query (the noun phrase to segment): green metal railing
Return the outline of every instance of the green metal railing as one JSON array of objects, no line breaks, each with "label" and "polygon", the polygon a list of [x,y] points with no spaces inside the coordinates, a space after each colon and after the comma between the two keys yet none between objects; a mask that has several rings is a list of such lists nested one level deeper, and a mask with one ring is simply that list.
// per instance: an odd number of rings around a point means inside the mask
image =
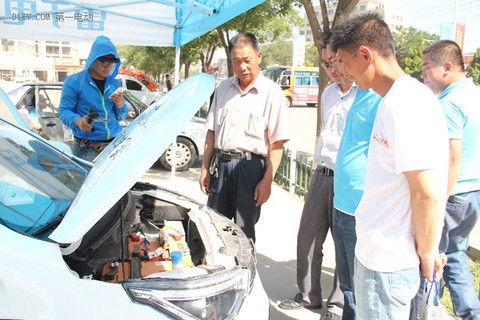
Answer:
[{"label": "green metal railing", "polygon": [[275,182],[299,197],[305,199],[308,193],[308,189],[310,184],[311,178],[315,169],[315,163],[311,156],[296,152],[288,149],[284,149],[281,162],[277,171],[275,178]]}]

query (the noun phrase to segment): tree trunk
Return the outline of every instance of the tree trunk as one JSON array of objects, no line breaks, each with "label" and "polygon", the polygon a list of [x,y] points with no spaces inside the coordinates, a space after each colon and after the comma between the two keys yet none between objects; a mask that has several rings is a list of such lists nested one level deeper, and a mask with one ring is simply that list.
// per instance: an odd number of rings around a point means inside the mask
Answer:
[{"label": "tree trunk", "polygon": [[191,63],[192,62],[185,62],[184,65],[184,79],[187,79],[189,76],[189,70]]},{"label": "tree trunk", "polygon": [[[305,10],[310,26],[315,45],[319,54],[321,60],[321,43],[326,35],[331,31],[330,22],[328,17],[327,2],[328,0],[320,0],[320,4],[322,20],[322,28],[318,20],[311,0],[301,0]],[[316,137],[320,135],[322,123],[322,118],[320,104],[322,93],[331,81],[328,75],[321,65],[319,63],[319,87],[317,109],[317,124]],[[339,0],[337,6],[332,26],[334,26],[342,22],[348,17],[359,0]]]},{"label": "tree trunk", "polygon": [[233,76],[234,74],[233,65],[232,67],[231,58],[228,50],[228,46],[229,40],[228,33],[224,33],[222,28],[221,27],[217,27],[216,29],[219,35],[222,45],[224,48],[226,55],[227,60],[228,76],[229,77]]},{"label": "tree trunk", "polygon": [[[317,49],[319,55],[319,59],[321,59],[321,43],[323,40],[326,32],[327,34],[329,32],[329,28],[328,15],[323,14],[327,12],[326,7],[325,1],[320,0],[323,20],[323,29],[327,28],[325,33],[324,33],[316,16],[314,8],[312,2],[309,0],[302,0],[312,33],[314,41],[315,46]],[[321,96],[324,90],[327,86],[330,80],[327,74],[319,62],[319,74],[318,85],[319,87],[317,101],[317,116],[316,137],[318,138],[320,134],[322,127],[322,117],[320,104],[321,100]]]}]

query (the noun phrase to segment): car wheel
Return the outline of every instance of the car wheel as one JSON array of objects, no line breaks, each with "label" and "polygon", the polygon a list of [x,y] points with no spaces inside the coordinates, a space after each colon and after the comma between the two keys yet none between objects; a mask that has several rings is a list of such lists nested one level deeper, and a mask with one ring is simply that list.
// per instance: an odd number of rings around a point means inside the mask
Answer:
[{"label": "car wheel", "polygon": [[309,107],[315,107],[316,105],[316,103],[307,103],[306,105]]},{"label": "car wheel", "polygon": [[[188,170],[192,166],[195,161],[196,157],[196,151],[193,143],[189,140],[183,137],[178,137],[176,141],[177,141],[176,155],[176,171],[183,171]],[[163,167],[168,170],[171,170],[172,166],[172,157],[173,159],[172,147],[170,146],[164,153],[160,158],[160,162]]]},{"label": "car wheel", "polygon": [[285,97],[285,99],[286,107],[289,108],[293,106],[293,102],[291,98],[292,97]]}]

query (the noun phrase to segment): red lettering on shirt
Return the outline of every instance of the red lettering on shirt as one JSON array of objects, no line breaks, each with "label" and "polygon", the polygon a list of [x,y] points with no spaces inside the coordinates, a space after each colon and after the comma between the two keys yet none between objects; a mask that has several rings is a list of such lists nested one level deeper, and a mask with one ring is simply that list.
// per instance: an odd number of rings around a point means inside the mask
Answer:
[{"label": "red lettering on shirt", "polygon": [[372,138],[382,145],[387,148],[389,148],[389,143],[386,139],[379,137],[377,133],[375,133]]}]

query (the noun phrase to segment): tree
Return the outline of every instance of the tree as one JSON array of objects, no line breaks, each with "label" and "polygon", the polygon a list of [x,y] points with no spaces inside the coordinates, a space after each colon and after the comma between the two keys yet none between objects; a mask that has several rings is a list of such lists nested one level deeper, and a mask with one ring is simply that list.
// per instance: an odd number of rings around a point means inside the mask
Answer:
[{"label": "tree", "polygon": [[[175,48],[171,47],[152,47],[130,46],[118,46],[118,50],[121,57],[125,59],[127,66],[132,65],[150,75],[158,81],[161,74],[169,73],[173,72],[175,65]],[[218,35],[214,30],[195,39],[183,46],[180,51],[180,62],[184,67],[184,76],[186,79],[189,75],[191,65],[200,61],[202,65],[202,72],[207,72],[212,62],[214,52],[219,47],[220,43]]]},{"label": "tree", "polygon": [[429,44],[439,39],[439,36],[435,34],[431,34],[425,31],[418,30],[413,27],[405,28],[400,27],[393,35],[396,49],[396,57],[402,69],[408,74],[420,80],[422,69],[421,60],[422,62],[423,51]]},{"label": "tree", "polygon": [[119,54],[122,59],[125,59],[124,68],[128,69],[131,66],[144,71],[148,75],[150,76],[158,82],[161,74],[170,72],[174,69],[175,61],[175,49],[170,47],[157,47],[135,46],[119,45],[117,48]]},{"label": "tree", "polygon": [[293,46],[291,41],[280,40],[270,44],[262,45],[261,50],[263,54],[262,59],[260,66],[262,69],[272,65],[290,65],[292,60],[292,54]]},{"label": "tree", "polygon": [[315,46],[311,44],[307,44],[305,50],[305,59],[304,64],[305,66],[314,67],[319,67],[319,54]]},{"label": "tree", "polygon": [[255,34],[260,43],[273,42],[278,39],[291,37],[291,27],[302,22],[297,10],[293,7],[299,3],[291,0],[269,0],[251,9],[235,18],[216,28],[220,38],[223,47],[226,53],[229,77],[234,74],[228,51],[228,44],[231,35],[241,32],[251,32]]},{"label": "tree", "polygon": [[[301,0],[305,10],[311,29],[314,41],[314,44],[317,50],[319,57],[321,57],[321,43],[325,36],[330,32],[331,28],[346,20],[353,10],[359,0],[319,0],[322,19],[321,24],[318,20],[311,0]],[[321,120],[320,97],[330,80],[325,70],[321,67],[319,67],[319,88],[317,108],[317,130],[316,135],[319,136],[321,131]],[[329,20],[327,6],[330,4],[337,4],[332,24]]]},{"label": "tree", "polygon": [[188,78],[190,73],[190,66],[194,63],[198,62],[200,58],[200,54],[202,53],[202,46],[200,42],[200,37],[194,40],[181,47],[180,52],[180,62],[184,67],[184,79]]},{"label": "tree", "polygon": [[474,59],[470,62],[467,72],[468,70],[469,75],[473,78],[474,82],[478,85],[480,84],[480,48],[479,48],[474,55]]},{"label": "tree", "polygon": [[[186,45],[186,47],[191,47],[197,50],[191,50],[190,52],[192,60],[200,61],[202,68],[202,72],[209,72],[213,59],[214,54],[216,50],[221,44],[218,34],[216,30],[213,30],[205,34],[200,37],[193,40]],[[186,76],[187,78],[187,72],[185,70]]]}]

